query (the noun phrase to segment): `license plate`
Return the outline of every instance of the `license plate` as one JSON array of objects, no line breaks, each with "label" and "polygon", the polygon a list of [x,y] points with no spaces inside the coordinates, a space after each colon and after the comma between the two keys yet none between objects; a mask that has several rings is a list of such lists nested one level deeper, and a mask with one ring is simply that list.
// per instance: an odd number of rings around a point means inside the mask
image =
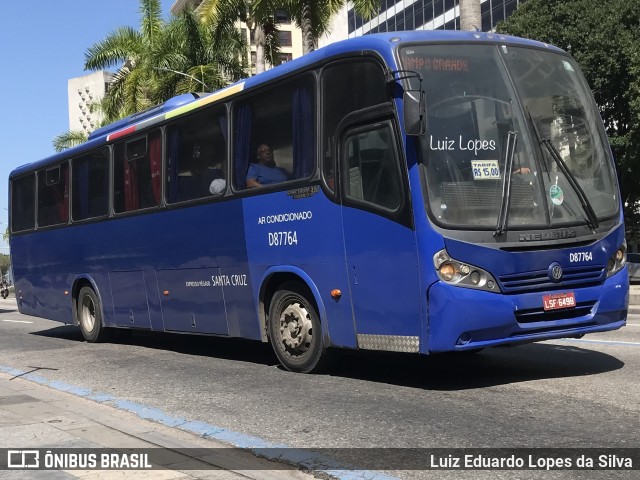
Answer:
[{"label": "license plate", "polygon": [[543,303],[545,311],[549,310],[553,310],[569,308],[574,308],[576,305],[575,296],[573,292],[567,292],[565,293],[546,295],[543,296]]}]

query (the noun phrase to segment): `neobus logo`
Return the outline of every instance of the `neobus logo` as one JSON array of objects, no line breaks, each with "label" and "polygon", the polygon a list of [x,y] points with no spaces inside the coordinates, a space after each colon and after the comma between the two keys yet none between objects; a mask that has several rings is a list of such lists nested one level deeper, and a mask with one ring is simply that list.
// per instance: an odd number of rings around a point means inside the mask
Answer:
[{"label": "neobus logo", "polygon": [[574,238],[577,236],[575,230],[568,230],[560,230],[550,231],[538,233],[521,233],[519,236],[519,242],[541,241]]}]

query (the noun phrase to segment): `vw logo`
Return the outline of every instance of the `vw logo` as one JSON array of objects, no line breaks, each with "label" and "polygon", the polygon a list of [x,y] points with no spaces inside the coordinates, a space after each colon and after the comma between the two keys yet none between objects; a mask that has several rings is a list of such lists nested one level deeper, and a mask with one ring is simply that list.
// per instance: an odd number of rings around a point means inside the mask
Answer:
[{"label": "vw logo", "polygon": [[563,275],[563,271],[561,265],[557,263],[553,262],[549,267],[549,277],[552,281],[557,282],[561,280]]}]

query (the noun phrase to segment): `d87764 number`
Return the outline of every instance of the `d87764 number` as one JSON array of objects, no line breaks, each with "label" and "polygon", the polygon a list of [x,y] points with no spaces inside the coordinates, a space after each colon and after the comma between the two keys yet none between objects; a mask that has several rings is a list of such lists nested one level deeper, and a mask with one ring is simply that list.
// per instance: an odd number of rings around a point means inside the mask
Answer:
[{"label": "d87764 number", "polygon": [[268,240],[269,246],[289,246],[298,244],[297,235],[297,231],[283,231],[279,232],[268,232]]}]

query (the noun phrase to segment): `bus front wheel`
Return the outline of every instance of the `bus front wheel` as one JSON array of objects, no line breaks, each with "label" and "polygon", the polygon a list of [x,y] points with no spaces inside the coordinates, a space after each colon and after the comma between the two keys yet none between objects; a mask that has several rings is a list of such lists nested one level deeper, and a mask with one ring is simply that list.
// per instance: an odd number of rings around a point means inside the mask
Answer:
[{"label": "bus front wheel", "polygon": [[106,340],[108,331],[102,324],[102,311],[99,299],[92,288],[85,286],[80,290],[77,305],[77,319],[84,339],[89,342],[100,342]]},{"label": "bus front wheel", "polygon": [[284,367],[290,371],[305,373],[318,372],[326,366],[327,355],[323,343],[322,332],[318,314],[314,304],[309,300],[311,293],[297,283],[286,283],[273,297],[269,311],[269,338],[276,355]]}]

